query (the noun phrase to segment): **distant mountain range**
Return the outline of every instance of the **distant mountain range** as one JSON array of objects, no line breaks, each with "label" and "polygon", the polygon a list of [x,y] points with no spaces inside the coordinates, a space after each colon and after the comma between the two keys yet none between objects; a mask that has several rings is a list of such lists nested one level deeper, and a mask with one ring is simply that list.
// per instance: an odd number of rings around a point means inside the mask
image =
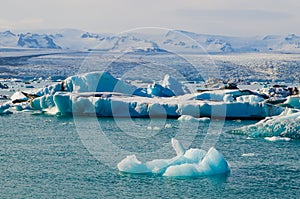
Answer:
[{"label": "distant mountain range", "polygon": [[300,53],[300,37],[294,34],[290,34],[285,36],[269,35],[261,37],[236,37],[213,35],[200,34],[196,33],[179,30],[168,31],[160,35],[136,33],[128,33],[120,35],[106,34],[108,33],[100,34],[92,33],[74,29],[60,30],[53,34],[43,33],[20,33],[16,34],[10,31],[0,32],[0,48],[52,49],[56,49],[80,51],[91,51],[124,52],[164,52],[168,51],[173,52],[200,53],[229,53],[252,52],[270,52],[293,53]]}]

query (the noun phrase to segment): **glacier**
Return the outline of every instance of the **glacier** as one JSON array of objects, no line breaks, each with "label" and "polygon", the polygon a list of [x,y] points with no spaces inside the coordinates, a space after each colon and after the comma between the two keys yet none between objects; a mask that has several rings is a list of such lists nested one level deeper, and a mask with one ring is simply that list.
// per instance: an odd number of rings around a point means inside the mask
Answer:
[{"label": "glacier", "polygon": [[137,174],[151,174],[160,175],[168,177],[195,177],[213,175],[229,173],[230,169],[228,162],[225,160],[224,156],[213,147],[206,151],[202,149],[194,148],[189,149],[185,150],[182,144],[176,139],[172,138],[171,141],[173,147],[177,155],[170,159],[157,159],[143,163],[137,159],[136,155],[130,155],[128,156],[120,162],[119,162],[117,166],[120,172],[126,173]]}]

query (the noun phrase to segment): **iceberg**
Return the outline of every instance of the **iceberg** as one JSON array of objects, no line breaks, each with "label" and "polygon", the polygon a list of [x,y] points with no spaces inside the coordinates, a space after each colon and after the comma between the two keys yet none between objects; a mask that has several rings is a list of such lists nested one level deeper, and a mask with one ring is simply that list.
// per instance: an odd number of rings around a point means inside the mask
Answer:
[{"label": "iceberg", "polygon": [[274,137],[265,137],[264,139],[268,141],[274,142],[279,141],[290,141],[291,139],[291,138],[276,136],[272,136]]},{"label": "iceberg", "polygon": [[246,126],[230,131],[231,133],[240,134],[244,134],[253,137],[270,137],[272,138],[267,138],[267,140],[272,141],[276,141],[280,139],[277,137],[282,137],[282,139],[288,138],[295,139],[300,139],[300,111],[296,109],[291,109],[287,108],[286,110],[279,115],[278,116],[268,117],[266,119],[262,120],[257,123],[252,125]]},{"label": "iceberg", "polygon": [[[164,86],[154,83],[147,88],[139,88],[126,82],[113,77],[109,72],[98,71],[84,74],[76,75],[67,78],[63,81],[38,90],[34,90],[30,93],[18,92],[13,95],[14,102],[19,103],[27,100],[33,110],[38,110],[49,114],[68,115],[74,114],[79,115],[95,115],[101,117],[162,117],[177,118],[184,115],[200,118],[199,121],[209,121],[204,117],[250,119],[261,119],[279,114],[283,112],[285,108],[266,103],[257,93],[247,90],[229,89],[208,91],[201,93],[189,93],[181,95],[185,90],[182,85],[170,76],[166,75],[163,82]],[[184,116],[179,120],[189,120],[194,118]],[[179,95],[175,96],[176,92]]]},{"label": "iceberg", "polygon": [[209,122],[210,120],[210,118],[206,117],[200,118],[196,118],[192,116],[188,115],[182,115],[177,119],[180,121],[185,121],[200,122],[198,121],[203,122]]},{"label": "iceberg", "polygon": [[[189,100],[193,98],[193,94],[187,94],[182,96],[172,97],[165,97],[153,98],[129,95],[121,93],[107,92],[85,92],[81,93],[61,92],[57,92],[53,95],[46,95],[36,98],[31,101],[31,106],[33,109],[46,111],[50,108],[55,108],[58,112],[55,114],[66,115],[72,114],[87,115],[94,115],[106,117],[173,117],[177,118],[183,115],[188,115],[199,118],[202,117],[211,117],[212,113],[216,117],[239,118],[243,119],[252,118],[262,118],[275,115],[279,115],[284,109],[283,107],[274,106],[263,102],[254,104],[246,102],[233,103],[209,101]],[[223,111],[213,111],[214,110],[225,110]]]},{"label": "iceberg", "polygon": [[172,138],[171,142],[174,149],[177,155],[170,159],[158,159],[143,163],[139,161],[135,155],[130,155],[121,161],[117,166],[120,172],[135,174],[153,174],[172,177],[195,177],[221,174],[230,172],[230,168],[227,162],[221,153],[218,152],[214,147],[210,148],[207,153],[205,150],[192,148],[188,150],[185,150],[182,144],[176,139]]}]

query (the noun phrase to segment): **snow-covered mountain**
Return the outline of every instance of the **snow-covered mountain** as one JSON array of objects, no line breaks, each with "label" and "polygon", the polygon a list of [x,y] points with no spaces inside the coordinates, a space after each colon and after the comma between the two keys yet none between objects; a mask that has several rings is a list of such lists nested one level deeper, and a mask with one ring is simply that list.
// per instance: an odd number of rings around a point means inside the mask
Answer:
[{"label": "snow-covered mountain", "polygon": [[4,32],[0,32],[0,47],[15,47],[17,44],[18,40],[18,36],[13,33],[10,31],[6,31]]},{"label": "snow-covered mountain", "polygon": [[40,48],[57,49],[61,49],[61,47],[54,43],[53,39],[52,37],[45,34],[39,35],[41,34],[37,34],[27,33],[25,34],[20,34],[19,37],[17,45],[21,47],[32,48]]},{"label": "snow-covered mountain", "polygon": [[31,48],[54,49],[72,50],[79,51],[89,51],[126,52],[160,52],[171,51],[193,53],[227,53],[250,52],[275,52],[300,53],[300,37],[294,34],[290,34],[285,36],[269,35],[261,37],[235,37],[215,35],[200,34],[186,31],[178,30],[168,31],[160,35],[153,35],[138,33],[127,33],[120,35],[116,35],[105,33],[92,33],[74,29],[59,30],[54,33],[23,33],[15,34],[10,31],[0,32],[0,48]]}]

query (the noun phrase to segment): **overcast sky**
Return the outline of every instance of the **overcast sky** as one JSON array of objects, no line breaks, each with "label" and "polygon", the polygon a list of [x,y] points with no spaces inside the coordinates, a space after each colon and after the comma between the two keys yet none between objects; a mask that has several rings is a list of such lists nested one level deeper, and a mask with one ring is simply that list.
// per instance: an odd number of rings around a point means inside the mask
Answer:
[{"label": "overcast sky", "polygon": [[0,0],[0,31],[9,29],[16,30],[49,29],[74,28],[80,29],[92,32],[105,32],[116,33],[139,27],[161,27],[165,28],[186,30],[200,33],[249,36],[254,35],[279,34],[287,34],[291,33],[300,34],[300,0],[150,0],[146,1],[142,0],[37,0]]}]

